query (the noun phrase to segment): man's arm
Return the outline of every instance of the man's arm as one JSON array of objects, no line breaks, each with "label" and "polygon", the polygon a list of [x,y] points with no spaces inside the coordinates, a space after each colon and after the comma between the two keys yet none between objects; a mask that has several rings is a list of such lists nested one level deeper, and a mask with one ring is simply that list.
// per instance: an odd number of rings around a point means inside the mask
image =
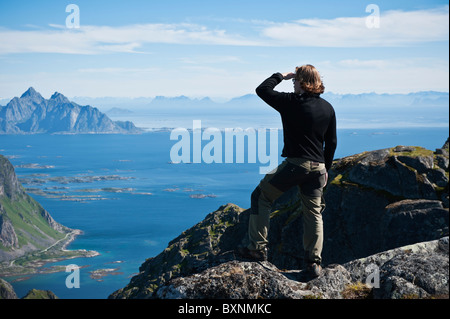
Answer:
[{"label": "man's arm", "polygon": [[331,168],[335,152],[337,145],[336,121],[335,113],[333,113],[333,116],[331,120],[327,130],[325,134],[325,146],[324,150],[325,164],[327,171]]},{"label": "man's arm", "polygon": [[279,111],[279,110],[284,104],[289,95],[289,94],[285,93],[281,93],[274,90],[275,87],[284,79],[291,79],[296,75],[292,73],[275,73],[270,77],[268,78],[259,85],[256,89],[256,94],[263,100],[268,104],[274,108]]}]

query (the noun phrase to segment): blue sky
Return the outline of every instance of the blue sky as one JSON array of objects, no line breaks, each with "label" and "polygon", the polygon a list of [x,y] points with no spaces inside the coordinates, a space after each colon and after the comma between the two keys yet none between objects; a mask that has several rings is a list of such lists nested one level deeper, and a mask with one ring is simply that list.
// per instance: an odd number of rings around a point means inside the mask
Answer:
[{"label": "blue sky", "polygon": [[[264,1],[174,1],[75,1],[8,1],[0,0],[0,99],[18,96],[31,85],[48,98],[53,92],[58,91],[69,97],[77,96],[152,97],[159,95],[172,96],[209,97],[224,99],[251,93],[264,78],[275,72],[290,72],[297,65],[309,63],[315,65],[322,74],[327,91],[338,93],[405,93],[429,90],[448,92],[449,64],[448,1]],[[66,6],[73,3],[80,9],[80,28],[68,28]],[[365,12],[369,4],[375,4],[380,12],[379,27],[373,25],[374,11]],[[290,83],[282,83],[279,90],[292,90]]]}]

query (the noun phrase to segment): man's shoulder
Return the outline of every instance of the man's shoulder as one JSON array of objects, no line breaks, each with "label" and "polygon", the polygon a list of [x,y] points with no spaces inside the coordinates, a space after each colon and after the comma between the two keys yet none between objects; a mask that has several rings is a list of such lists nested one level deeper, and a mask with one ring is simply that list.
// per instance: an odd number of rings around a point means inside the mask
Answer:
[{"label": "man's shoulder", "polygon": [[327,106],[334,110],[334,109],[331,103],[329,102],[321,96],[317,97],[320,99],[321,103],[322,103]]},{"label": "man's shoulder", "polygon": [[329,109],[332,112],[334,112],[334,109],[331,103],[326,100],[319,94],[303,94],[289,93],[285,93],[286,99],[290,100],[298,105],[307,104],[312,106],[314,105],[319,106],[325,109]]}]

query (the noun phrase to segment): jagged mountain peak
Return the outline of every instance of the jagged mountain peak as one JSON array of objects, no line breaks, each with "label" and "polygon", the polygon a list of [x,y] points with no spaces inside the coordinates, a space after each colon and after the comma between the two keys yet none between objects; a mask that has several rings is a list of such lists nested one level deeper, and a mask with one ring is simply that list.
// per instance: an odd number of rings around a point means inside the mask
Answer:
[{"label": "jagged mountain peak", "polygon": [[33,87],[29,87],[22,95],[21,98],[24,97],[32,95],[38,93]]},{"label": "jagged mountain peak", "polygon": [[70,102],[67,97],[66,97],[62,94],[58,92],[56,92],[51,96],[50,100],[52,100],[58,103],[70,103]]},{"label": "jagged mountain peak", "polygon": [[45,99],[41,96],[41,94],[36,91],[33,87],[30,87],[29,89],[22,94],[20,98],[22,99],[25,98],[29,98],[41,100]]},{"label": "jagged mountain peak", "polygon": [[44,99],[32,86],[19,98],[15,97],[4,107],[0,109],[0,134],[35,133],[54,133],[58,132],[65,133],[139,133],[143,131],[135,127],[132,122],[116,123],[96,108],[88,105],[81,106],[71,101],[61,93],[55,92],[50,99]]}]

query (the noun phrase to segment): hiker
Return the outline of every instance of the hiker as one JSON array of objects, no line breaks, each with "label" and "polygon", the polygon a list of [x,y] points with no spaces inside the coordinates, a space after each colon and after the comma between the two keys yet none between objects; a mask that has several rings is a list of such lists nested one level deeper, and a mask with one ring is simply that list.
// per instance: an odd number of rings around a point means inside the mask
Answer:
[{"label": "hiker", "polygon": [[[267,261],[267,249],[271,210],[273,202],[292,187],[298,187],[301,201],[301,208],[303,220],[303,244],[307,269],[315,278],[321,274],[321,255],[323,244],[323,230],[322,213],[325,207],[323,196],[323,189],[327,182],[328,176],[327,172],[331,167],[337,143],[336,130],[336,117],[332,105],[320,97],[324,90],[324,86],[319,73],[313,65],[304,65],[296,68],[295,73],[275,73],[258,86],[256,92],[259,97],[280,113],[283,126],[284,146],[281,156],[286,158],[277,168],[265,176],[260,182],[251,195],[251,213],[249,221],[248,233],[249,245],[245,247],[238,247],[236,253],[244,258],[257,261]],[[292,79],[294,86],[294,93],[284,93],[273,90],[281,81]]]}]

